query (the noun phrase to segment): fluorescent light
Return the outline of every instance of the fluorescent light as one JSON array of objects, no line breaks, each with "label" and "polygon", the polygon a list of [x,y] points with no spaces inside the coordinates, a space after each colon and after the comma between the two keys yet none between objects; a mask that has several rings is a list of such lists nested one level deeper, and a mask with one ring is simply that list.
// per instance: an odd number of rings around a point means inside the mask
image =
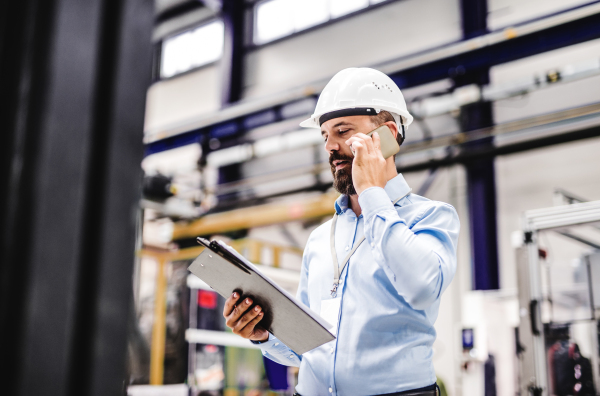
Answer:
[{"label": "fluorescent light", "polygon": [[170,38],[163,41],[162,47],[161,68],[161,77],[166,78],[212,62],[218,59],[222,56],[224,40],[224,30],[222,21],[217,20],[212,22]]},{"label": "fluorescent light", "polygon": [[330,5],[331,17],[334,18],[342,16],[361,9],[366,8],[369,4],[369,0],[330,0]]},{"label": "fluorescent light", "polygon": [[271,0],[257,5],[256,14],[255,42],[259,44],[268,42],[292,34],[294,31],[293,10],[294,0]]}]

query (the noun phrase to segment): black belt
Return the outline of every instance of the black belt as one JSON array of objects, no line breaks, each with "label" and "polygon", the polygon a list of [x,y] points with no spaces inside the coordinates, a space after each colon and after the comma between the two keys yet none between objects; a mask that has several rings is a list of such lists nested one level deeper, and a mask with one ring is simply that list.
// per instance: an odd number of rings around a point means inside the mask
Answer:
[{"label": "black belt", "polygon": [[[375,396],[439,396],[440,394],[439,386],[436,384],[434,384],[429,386],[422,388],[407,391],[390,393],[378,395]],[[294,393],[294,396],[303,396],[298,393]]]}]

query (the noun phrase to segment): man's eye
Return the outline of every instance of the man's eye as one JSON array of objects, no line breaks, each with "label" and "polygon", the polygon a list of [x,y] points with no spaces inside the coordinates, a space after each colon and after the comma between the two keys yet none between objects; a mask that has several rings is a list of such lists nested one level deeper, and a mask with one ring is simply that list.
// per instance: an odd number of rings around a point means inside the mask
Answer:
[{"label": "man's eye", "polygon": [[340,129],[339,134],[343,134],[349,131],[347,130],[341,130]]}]

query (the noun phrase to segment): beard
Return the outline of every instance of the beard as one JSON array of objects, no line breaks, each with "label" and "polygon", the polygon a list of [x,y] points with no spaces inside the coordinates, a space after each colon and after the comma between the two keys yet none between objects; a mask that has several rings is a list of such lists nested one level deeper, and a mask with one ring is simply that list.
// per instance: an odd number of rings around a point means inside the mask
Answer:
[{"label": "beard", "polygon": [[[354,187],[352,179],[352,173],[353,157],[343,155],[336,151],[334,151],[329,158],[329,162],[331,167],[331,171],[333,176],[333,186],[335,190],[342,194],[350,196],[351,195],[356,195],[357,193]],[[349,161],[350,165],[336,171],[333,161],[337,160]]]}]

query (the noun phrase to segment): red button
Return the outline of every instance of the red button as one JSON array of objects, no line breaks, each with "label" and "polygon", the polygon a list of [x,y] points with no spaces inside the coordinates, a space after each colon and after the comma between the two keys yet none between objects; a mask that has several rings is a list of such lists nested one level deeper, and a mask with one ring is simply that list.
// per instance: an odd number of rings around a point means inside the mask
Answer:
[{"label": "red button", "polygon": [[215,309],[217,305],[217,293],[211,291],[203,290],[199,290],[198,295],[198,306],[202,308],[211,309]]}]

